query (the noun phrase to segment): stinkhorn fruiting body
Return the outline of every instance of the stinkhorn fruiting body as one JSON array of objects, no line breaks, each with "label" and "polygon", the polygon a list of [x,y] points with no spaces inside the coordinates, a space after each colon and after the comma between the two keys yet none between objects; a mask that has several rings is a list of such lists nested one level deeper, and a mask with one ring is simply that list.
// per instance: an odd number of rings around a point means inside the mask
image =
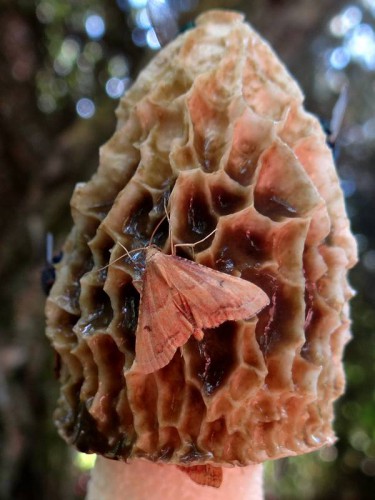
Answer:
[{"label": "stinkhorn fruiting body", "polygon": [[[77,185],[71,203],[74,226],[66,242],[56,279],[47,302],[47,333],[61,360],[61,393],[54,419],[61,435],[79,449],[121,460],[140,458],[181,466],[244,465],[311,451],[333,441],[333,403],[345,388],[341,356],[350,331],[348,302],[353,293],[347,281],[347,271],[356,261],[356,250],[330,149],[318,120],[303,109],[303,93],[270,48],[237,13],[212,10],[198,18],[196,28],[184,33],[157,54],[121,100],[117,113],[118,125],[115,134],[101,150],[99,169],[89,182]],[[164,367],[146,374],[136,367],[137,327],[140,297],[137,286],[145,274],[145,250],[126,255],[123,251],[155,245],[168,254],[173,245],[201,241],[192,252],[181,246],[178,253],[210,269],[248,281],[268,295],[269,304],[251,319],[229,320],[228,316],[216,327],[204,328],[202,341],[189,334]],[[149,240],[168,206],[169,217]],[[158,323],[158,311],[154,311],[153,322]],[[204,238],[216,229],[211,238]]]}]

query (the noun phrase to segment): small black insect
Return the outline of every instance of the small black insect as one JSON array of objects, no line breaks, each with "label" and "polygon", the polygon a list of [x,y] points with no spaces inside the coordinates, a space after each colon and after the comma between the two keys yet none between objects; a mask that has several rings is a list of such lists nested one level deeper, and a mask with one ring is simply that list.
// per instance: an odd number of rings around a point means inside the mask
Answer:
[{"label": "small black insect", "polygon": [[47,297],[55,281],[56,276],[55,269],[55,265],[61,261],[64,252],[60,252],[56,255],[53,255],[53,237],[52,233],[47,233],[46,238],[46,259],[45,264],[41,272],[41,285],[42,289]]}]

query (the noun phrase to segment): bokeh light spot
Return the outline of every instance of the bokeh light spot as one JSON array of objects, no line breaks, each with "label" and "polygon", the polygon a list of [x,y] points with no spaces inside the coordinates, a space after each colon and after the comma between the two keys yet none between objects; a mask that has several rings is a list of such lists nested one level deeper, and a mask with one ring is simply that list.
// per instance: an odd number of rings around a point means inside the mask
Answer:
[{"label": "bokeh light spot", "polygon": [[91,60],[90,60],[83,54],[78,58],[77,63],[77,65],[80,71],[84,73],[91,73],[93,69],[93,65]]},{"label": "bokeh light spot", "polygon": [[351,5],[346,8],[342,14],[342,18],[345,25],[347,29],[350,29],[359,24],[362,20],[362,12],[358,6]]},{"label": "bokeh light spot", "polygon": [[343,86],[347,84],[347,77],[344,72],[331,68],[326,71],[325,75],[325,79],[327,83],[330,90],[338,94],[339,94],[343,87]]},{"label": "bokeh light spot", "polygon": [[366,269],[372,272],[375,272],[375,250],[369,250],[363,255],[362,262],[363,264]]},{"label": "bokeh light spot", "polygon": [[142,29],[147,29],[151,27],[151,22],[148,15],[147,10],[146,8],[143,8],[136,13],[136,18],[135,18],[137,26]]},{"label": "bokeh light spot", "polygon": [[47,2],[42,2],[37,5],[36,10],[36,14],[37,18],[41,23],[46,24],[50,23],[54,20],[55,14],[55,9],[53,5],[51,3]]},{"label": "bokeh light spot", "polygon": [[87,454],[80,452],[76,452],[75,455],[74,460],[74,464],[82,471],[86,471],[90,470],[94,467],[95,463],[97,457],[96,454]]},{"label": "bokeh light spot", "polygon": [[56,97],[61,97],[65,96],[68,92],[68,85],[65,79],[59,78],[54,78],[51,82],[50,84],[50,88],[52,92],[52,94]]},{"label": "bokeh light spot", "polygon": [[375,0],[362,0],[362,3],[365,8],[369,10],[374,17],[375,17]]},{"label": "bokeh light spot", "polygon": [[361,429],[356,429],[350,433],[349,437],[349,441],[353,448],[359,451],[363,451],[369,444],[371,440],[370,439],[366,432]]},{"label": "bokeh light spot", "polygon": [[111,58],[108,63],[108,71],[110,75],[114,77],[121,78],[125,77],[128,73],[129,71],[128,62],[126,58],[122,55],[116,55]]},{"label": "bokeh light spot", "polygon": [[133,43],[139,47],[144,47],[147,45],[147,41],[146,37],[147,31],[140,28],[135,28],[132,32],[132,39]]},{"label": "bokeh light spot", "polygon": [[100,15],[96,14],[91,14],[86,18],[85,23],[85,29],[88,36],[92,39],[96,40],[101,39],[105,32],[105,23],[103,19]]},{"label": "bokeh light spot", "polygon": [[61,76],[66,76],[71,72],[79,54],[80,50],[80,45],[75,39],[71,38],[65,38],[62,43],[59,52],[53,63],[54,69],[57,74]]},{"label": "bokeh light spot", "polygon": [[334,446],[329,446],[322,448],[319,452],[319,456],[322,461],[327,462],[332,462],[336,460],[338,453],[338,449]]},{"label": "bokeh light spot", "polygon": [[94,64],[99,61],[103,56],[103,51],[102,47],[99,42],[93,41],[89,41],[85,46],[83,52],[83,54],[88,61],[90,61],[90,63]]},{"label": "bokeh light spot", "polygon": [[128,0],[129,5],[133,8],[138,9],[142,8],[147,6],[148,0]]},{"label": "bokeh light spot", "polygon": [[150,28],[147,32],[146,37],[147,43],[149,47],[153,50],[157,50],[160,49],[161,46],[157,37],[155,30],[152,28]]},{"label": "bokeh light spot", "polygon": [[362,18],[362,11],[356,6],[349,6],[341,13],[332,18],[329,26],[332,34],[337,37],[342,37],[361,22]]},{"label": "bokeh light spot", "polygon": [[342,23],[341,16],[337,15],[338,16],[333,17],[331,21],[329,26],[331,34],[337,37],[341,37],[344,36],[345,32],[344,28]]},{"label": "bokeh light spot", "polygon": [[350,54],[351,57],[361,63],[364,68],[370,70],[375,70],[375,34],[373,28],[367,24],[360,24],[351,31],[346,38],[345,45]]},{"label": "bokeh light spot", "polygon": [[79,43],[74,39],[70,38],[67,38],[63,41],[60,52],[60,57],[66,61],[66,62],[71,63],[75,61],[79,53],[80,49]]},{"label": "bokeh light spot", "polygon": [[355,125],[350,126],[350,128],[346,130],[345,135],[345,139],[346,145],[354,144],[358,144],[363,142],[365,138],[363,129],[362,125],[358,124],[353,124]]},{"label": "bokeh light spot", "polygon": [[341,70],[343,69],[349,64],[350,60],[350,55],[347,49],[343,47],[336,47],[332,52],[329,60],[332,67],[337,70]]},{"label": "bokeh light spot", "polygon": [[363,473],[369,476],[375,476],[375,459],[367,458],[365,458],[361,463],[361,469]]},{"label": "bokeh light spot", "polygon": [[80,98],[76,104],[76,111],[78,115],[82,118],[87,119],[91,118],[95,113],[96,110],[94,102],[91,99],[87,98]]},{"label": "bokeh light spot", "polygon": [[66,76],[71,72],[72,68],[72,66],[67,64],[64,64],[58,57],[53,63],[53,67],[57,75],[58,74],[60,76]]},{"label": "bokeh light spot", "polygon": [[55,98],[52,95],[48,94],[41,94],[38,99],[37,104],[38,104],[38,108],[44,113],[49,114],[55,111],[56,107],[57,107]]},{"label": "bokeh light spot", "polygon": [[123,80],[120,79],[116,77],[111,77],[106,83],[105,89],[108,96],[114,99],[121,97],[127,87],[128,81],[127,79]]}]

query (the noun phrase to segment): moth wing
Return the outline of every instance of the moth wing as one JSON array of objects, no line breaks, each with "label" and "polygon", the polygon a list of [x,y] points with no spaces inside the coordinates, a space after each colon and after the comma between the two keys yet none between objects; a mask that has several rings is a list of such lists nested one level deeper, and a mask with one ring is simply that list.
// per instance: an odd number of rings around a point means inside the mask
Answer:
[{"label": "moth wing", "polygon": [[[173,271],[174,285],[179,292],[183,296],[191,311],[194,321],[198,328],[210,328],[218,326],[226,321],[231,320],[249,319],[259,313],[263,308],[269,304],[269,298],[263,290],[249,281],[221,272],[182,258],[175,257],[173,265],[178,267],[179,273]],[[168,266],[172,270],[172,263]]]},{"label": "moth wing", "polygon": [[193,326],[175,305],[178,300],[178,292],[170,284],[161,268],[152,259],[147,266],[144,276],[136,335],[136,362],[139,369],[144,373],[150,373],[163,367],[170,362],[178,348],[186,343],[194,330]]},{"label": "moth wing", "polygon": [[178,469],[187,474],[188,474],[191,480],[200,485],[213,487],[218,488],[220,487],[223,479],[223,472],[221,467],[215,467],[211,465],[208,464],[204,465],[200,465],[187,467],[181,466],[177,466]]}]

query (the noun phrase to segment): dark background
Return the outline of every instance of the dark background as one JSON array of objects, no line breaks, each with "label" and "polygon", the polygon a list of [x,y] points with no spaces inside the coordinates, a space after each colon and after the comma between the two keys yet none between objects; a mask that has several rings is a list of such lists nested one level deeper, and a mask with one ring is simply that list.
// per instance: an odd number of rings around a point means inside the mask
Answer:
[{"label": "dark background", "polygon": [[[69,199],[75,183],[86,180],[97,167],[99,147],[114,133],[117,99],[158,47],[144,10],[147,0],[0,0],[0,381],[0,500],[45,499],[63,500],[83,498],[87,476],[85,458],[70,450],[58,436],[53,426],[52,415],[58,392],[57,383],[53,377],[53,356],[44,332],[44,298],[40,285],[40,272],[45,260],[45,234],[53,231],[57,253],[70,229]],[[348,82],[350,99],[336,147],[337,161],[353,230],[358,240],[361,261],[351,273],[351,283],[358,293],[352,304],[354,338],[346,350],[347,393],[337,402],[335,427],[339,440],[334,446],[306,456],[280,460],[266,465],[265,487],[268,499],[334,499],[353,500],[375,498],[375,283],[375,195],[375,0],[342,1],[324,0],[181,1],[170,0],[182,28],[200,12],[213,7],[228,7],[245,12],[248,20],[272,45],[304,89],[307,109],[328,121],[342,86]]]}]

